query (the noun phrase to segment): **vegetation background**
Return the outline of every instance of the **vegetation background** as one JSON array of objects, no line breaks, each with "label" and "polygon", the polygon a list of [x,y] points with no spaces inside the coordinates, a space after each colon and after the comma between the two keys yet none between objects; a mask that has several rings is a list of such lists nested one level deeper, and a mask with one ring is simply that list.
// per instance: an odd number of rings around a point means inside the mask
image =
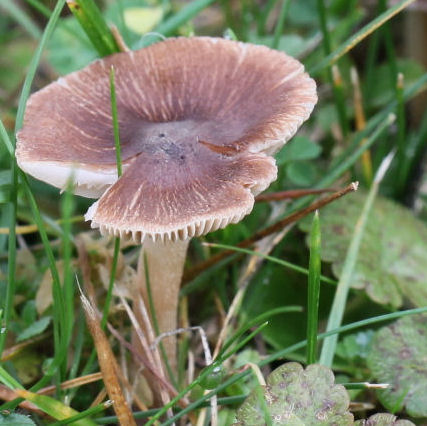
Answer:
[{"label": "vegetation background", "polygon": [[[140,0],[68,1],[38,0],[0,0],[0,247],[1,363],[0,372],[1,424],[118,424],[125,408],[115,397],[114,410],[106,400],[112,397],[106,374],[119,377],[123,394],[140,424],[281,424],[350,424],[380,412],[395,414],[408,422],[400,423],[391,415],[371,417],[369,425],[427,424],[427,286],[427,175],[426,171],[427,1],[345,0]],[[14,161],[15,132],[21,127],[28,95],[52,81],[118,49],[109,29],[115,25],[129,48],[138,49],[168,36],[212,35],[265,45],[297,57],[318,83],[319,102],[309,121],[276,157],[280,175],[268,192],[316,190],[330,188],[336,191],[357,180],[361,187],[320,209],[318,216],[288,221],[268,237],[243,249],[236,246],[266,227],[310,205],[318,208],[319,194],[257,202],[253,212],[240,223],[191,242],[181,294],[180,326],[201,326],[213,350],[223,329],[226,333],[218,355],[208,369],[198,332],[183,333],[179,338],[179,370],[169,381],[175,389],[159,409],[146,387],[133,384],[130,341],[131,325],[122,303],[111,290],[112,281],[123,290],[134,280],[139,247],[128,244],[114,251],[114,242],[89,229],[82,216],[92,201],[50,187],[19,172]],[[107,330],[107,341],[97,325],[87,326],[77,286],[77,278],[96,295],[97,308],[108,312],[108,320],[117,333]],[[94,343],[98,351],[112,349],[121,369],[99,370]],[[221,261],[208,262],[214,255],[232,249]],[[310,366],[306,370],[291,361]]]}]

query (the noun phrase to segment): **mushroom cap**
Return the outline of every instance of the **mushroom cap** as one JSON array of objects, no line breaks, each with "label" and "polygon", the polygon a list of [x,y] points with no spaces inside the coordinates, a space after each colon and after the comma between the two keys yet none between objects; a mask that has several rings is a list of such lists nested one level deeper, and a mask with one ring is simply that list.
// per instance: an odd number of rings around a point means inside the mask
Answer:
[{"label": "mushroom cap", "polygon": [[[86,217],[103,232],[142,241],[147,235],[154,239],[185,239],[225,227],[229,223],[236,223],[252,210],[255,195],[267,188],[277,175],[277,169],[272,155],[289,139],[309,116],[317,100],[315,83],[304,71],[302,64],[283,53],[265,47],[217,38],[195,37],[191,38],[171,38],[138,51],[114,54],[54,82],[31,96],[28,102],[22,130],[17,135],[16,155],[19,166],[34,177],[61,188],[65,187],[71,175],[74,181],[76,194],[100,199],[90,207]],[[112,65],[115,70],[115,77],[123,175],[118,179],[111,109],[109,75]]]}]

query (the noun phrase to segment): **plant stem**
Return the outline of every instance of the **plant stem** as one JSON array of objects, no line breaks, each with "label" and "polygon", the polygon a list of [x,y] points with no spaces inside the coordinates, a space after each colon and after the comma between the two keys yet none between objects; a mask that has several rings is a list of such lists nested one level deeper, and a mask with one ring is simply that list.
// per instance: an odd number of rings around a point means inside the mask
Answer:
[{"label": "plant stem", "polygon": [[310,236],[310,256],[309,265],[308,288],[308,300],[307,313],[308,317],[307,322],[307,364],[311,364],[316,363],[317,357],[317,343],[318,321],[319,296],[320,288],[321,264],[320,254],[321,244],[320,223],[318,211],[316,211],[313,218]]},{"label": "plant stem", "polygon": [[[383,161],[379,168],[368,195],[359,218],[356,223],[354,233],[348,249],[330,313],[327,326],[327,331],[337,328],[341,325],[343,317],[348,294],[350,288],[352,275],[355,269],[359,250],[371,209],[379,188],[380,183],[389,166],[394,154],[389,154]],[[335,334],[325,339],[322,350],[319,363],[331,368],[339,335]]]}]

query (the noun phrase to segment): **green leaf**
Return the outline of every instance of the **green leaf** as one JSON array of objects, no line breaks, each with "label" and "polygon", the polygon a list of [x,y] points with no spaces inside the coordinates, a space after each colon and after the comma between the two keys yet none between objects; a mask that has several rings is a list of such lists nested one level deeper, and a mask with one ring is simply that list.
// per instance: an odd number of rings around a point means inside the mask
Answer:
[{"label": "green leaf", "polygon": [[76,18],[86,33],[91,42],[101,57],[115,53],[120,51],[110,30],[94,0],[74,0],[67,3],[69,8]]},{"label": "green leaf", "polygon": [[354,362],[365,361],[369,353],[372,342],[372,339],[374,335],[374,330],[368,330],[345,336],[342,340],[338,343],[336,353],[339,356],[343,359]]},{"label": "green leaf", "polygon": [[388,413],[379,413],[369,417],[367,420],[360,420],[355,422],[355,426],[416,426],[411,421],[407,420],[398,420],[396,416]]},{"label": "green leaf", "polygon": [[[394,308],[401,307],[405,299],[409,300],[413,306],[427,306],[427,277],[425,263],[427,256],[427,228],[424,223],[415,218],[411,211],[395,203],[379,196],[374,202],[362,240],[355,269],[352,278],[352,287],[358,289],[364,289],[372,300],[378,303],[390,305]],[[341,276],[345,254],[366,197],[366,193],[360,189],[358,192],[337,201],[322,209],[322,260],[332,263],[333,272],[337,277]],[[301,221],[300,228],[308,232],[310,227],[310,219]]]},{"label": "green leaf", "polygon": [[9,426],[18,426],[35,425],[34,421],[28,416],[20,414],[14,413],[12,413],[7,415],[5,414],[0,414],[0,425]]},{"label": "green leaf", "polygon": [[301,160],[308,160],[316,158],[320,155],[322,149],[318,144],[313,142],[309,139],[303,136],[296,136],[282,148],[282,149],[276,156],[276,161],[278,165],[282,165],[288,163]]},{"label": "green leaf", "polygon": [[382,404],[390,411],[400,411],[404,406],[409,415],[415,417],[427,417],[427,371],[426,367],[427,351],[427,314],[401,318],[392,324],[379,330],[374,337],[371,351],[368,358],[368,365],[374,377],[383,383],[389,383],[390,387],[377,393]]},{"label": "green leaf", "polygon": [[[43,411],[48,414],[52,417],[58,420],[64,420],[68,418],[79,414],[78,412],[67,405],[48,396],[38,394],[24,390],[15,390],[18,396],[24,398],[33,403]],[[72,423],[76,426],[94,426],[97,424],[90,419],[81,419]]]},{"label": "green leaf", "polygon": [[23,320],[25,325],[32,325],[36,320],[37,316],[37,312],[35,302],[34,300],[28,300],[25,304],[21,312],[21,316]]},{"label": "green leaf", "polygon": [[334,384],[334,375],[329,368],[319,365],[313,364],[304,369],[300,364],[292,362],[283,365],[272,372],[267,379],[267,386],[262,388],[262,401],[258,396],[259,392],[253,391],[237,412],[237,426],[260,426],[265,424],[266,417],[271,420],[270,424],[275,425],[305,426],[314,425],[329,425],[336,424],[342,426],[353,424],[353,415],[348,411],[350,400],[347,392],[343,386]]},{"label": "green leaf", "polygon": [[51,320],[51,317],[44,317],[39,320],[35,322],[18,335],[17,339],[17,343],[22,341],[38,335],[45,331],[49,324]]},{"label": "green leaf", "polygon": [[314,184],[316,180],[317,176],[317,170],[315,165],[307,161],[296,161],[288,166],[286,170],[286,174],[289,180],[294,184],[298,186],[307,187]]}]

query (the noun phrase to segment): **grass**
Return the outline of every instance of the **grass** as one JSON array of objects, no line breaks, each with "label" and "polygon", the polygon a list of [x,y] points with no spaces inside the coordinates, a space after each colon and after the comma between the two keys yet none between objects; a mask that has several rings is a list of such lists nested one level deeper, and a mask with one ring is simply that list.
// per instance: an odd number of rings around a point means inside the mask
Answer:
[{"label": "grass", "polygon": [[[200,324],[208,333],[213,346],[221,334],[224,338],[212,363],[204,368],[198,361],[203,352],[190,338],[179,340],[184,358],[178,380],[170,370],[168,403],[154,409],[147,397],[139,393],[131,406],[135,419],[147,419],[147,425],[169,425],[183,418],[196,425],[200,407],[207,407],[214,396],[218,397],[218,414],[214,403],[206,413],[221,426],[228,415],[235,416],[239,405],[253,389],[258,389],[265,424],[272,422],[264,394],[247,366],[256,364],[263,372],[291,359],[306,359],[306,365],[318,362],[334,370],[334,359],[346,366],[348,387],[361,390],[357,401],[369,401],[360,382],[374,380],[361,347],[357,364],[344,350],[344,338],[358,331],[365,334],[402,317],[427,312],[421,301],[417,308],[404,310],[368,300],[364,291],[352,288],[359,266],[360,253],[367,253],[366,231],[378,197],[387,196],[399,202],[416,198],[418,210],[410,213],[426,226],[427,208],[425,195],[418,189],[421,182],[418,171],[425,160],[426,113],[417,124],[407,103],[427,87],[427,74],[403,75],[398,61],[406,55],[395,42],[394,19],[399,19],[413,0],[403,0],[391,7],[383,0],[354,27],[349,7],[363,8],[362,1],[308,2],[268,0],[259,5],[247,0],[231,2],[208,0],[193,0],[180,7],[175,1],[157,1],[165,12],[163,20],[152,30],[159,38],[179,35],[222,34],[248,42],[263,43],[275,50],[287,45],[302,57],[309,73],[317,78],[320,100],[310,120],[298,135],[322,147],[322,153],[314,157],[302,151],[292,165],[283,162],[271,190],[337,187],[362,178],[369,185],[361,160],[369,153],[375,177],[367,192],[364,206],[357,206],[360,217],[342,254],[343,268],[338,272],[322,248],[336,237],[321,228],[329,220],[326,208],[314,216],[307,249],[304,236],[293,223],[281,237],[243,249],[237,244],[309,205],[315,197],[310,195],[294,201],[256,204],[252,213],[241,223],[201,238],[205,244],[192,244],[186,266],[187,272],[222,250],[232,250],[233,255],[204,269],[182,287],[181,298],[188,298],[180,315],[183,328]],[[11,90],[0,61],[0,93],[7,94],[0,103],[1,169],[9,177],[0,183],[0,194],[6,194],[2,207],[2,220],[8,221],[8,245],[0,249],[0,301],[2,329],[0,336],[0,382],[8,389],[35,392],[48,385],[55,385],[56,393],[43,399],[28,393],[45,413],[54,410],[55,423],[33,412],[29,413],[38,424],[106,424],[118,421],[104,395],[102,382],[62,390],[61,383],[100,369],[76,291],[76,276],[82,280],[82,264],[75,241],[84,236],[90,280],[98,298],[96,307],[103,313],[99,323],[105,332],[111,324],[127,341],[131,341],[131,325],[114,293],[114,284],[124,288],[133,281],[138,253],[137,246],[121,245],[117,237],[112,247],[89,231],[87,224],[74,218],[83,214],[89,204],[72,194],[71,180],[62,196],[22,173],[15,160],[16,133],[24,126],[26,104],[32,90],[49,83],[59,57],[52,57],[51,43],[63,43],[62,55],[71,55],[74,41],[82,55],[88,49],[102,57],[120,50],[108,25],[125,28],[130,11],[128,2],[80,0],[65,6],[65,0],[52,3],[36,0],[17,3],[6,1],[0,5],[5,14],[0,17],[0,44],[18,50],[18,43],[39,42],[23,75],[18,95]],[[115,354],[121,371],[107,371],[120,383],[125,396],[132,395],[138,362],[134,350],[111,338],[108,342]],[[119,126],[120,103],[116,94],[116,70],[110,69],[111,114],[118,176],[122,175],[121,138],[128,130]],[[33,337],[48,333],[41,346],[27,339],[18,347],[18,336],[39,319],[51,315],[53,325]],[[48,267],[51,275],[52,303],[46,312],[36,311],[41,278]],[[366,123],[354,126],[355,114],[350,74],[350,67],[360,70],[359,101]],[[90,43],[80,43],[81,36],[68,31],[68,42],[61,41],[56,27],[76,18]],[[154,43],[153,37],[139,37],[126,27],[125,38],[132,50]],[[201,386],[217,366],[227,373],[212,390],[204,391]],[[386,65],[391,80],[376,88],[377,68]],[[14,411],[23,400],[12,396],[4,400],[0,409]],[[23,374],[31,362],[37,362],[38,370],[30,380]],[[393,409],[371,395],[377,412]],[[22,264],[21,255],[27,247],[33,258],[32,264]],[[334,31],[336,22],[349,20],[345,30]],[[366,64],[358,58],[363,50],[369,50]],[[346,218],[336,218],[337,235]],[[117,6],[120,13],[117,23],[111,8]],[[240,308],[233,312],[233,298],[237,296]],[[20,233],[23,225],[38,233]],[[319,340],[323,343],[319,360],[316,354]],[[294,170],[300,165],[305,184]],[[61,418],[67,405],[75,410]],[[310,45],[314,33],[321,35],[314,45]],[[340,200],[351,205],[351,193]],[[418,259],[408,259],[409,269]],[[394,149],[394,158],[384,155]],[[227,313],[231,322],[223,323]]]}]

